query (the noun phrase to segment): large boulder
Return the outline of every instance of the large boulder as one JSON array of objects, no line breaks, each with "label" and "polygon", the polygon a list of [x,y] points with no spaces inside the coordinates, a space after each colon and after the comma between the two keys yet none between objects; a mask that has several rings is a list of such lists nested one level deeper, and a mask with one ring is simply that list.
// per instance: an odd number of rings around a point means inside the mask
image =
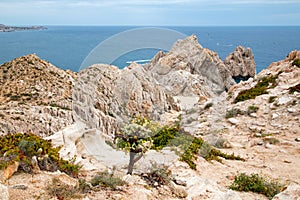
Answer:
[{"label": "large boulder", "polygon": [[230,71],[232,75],[233,78],[237,80],[242,79],[244,80],[255,76],[256,72],[256,65],[252,51],[250,48],[246,48],[242,46],[238,46],[235,50],[234,52],[233,52],[225,58],[224,62],[227,67]]}]

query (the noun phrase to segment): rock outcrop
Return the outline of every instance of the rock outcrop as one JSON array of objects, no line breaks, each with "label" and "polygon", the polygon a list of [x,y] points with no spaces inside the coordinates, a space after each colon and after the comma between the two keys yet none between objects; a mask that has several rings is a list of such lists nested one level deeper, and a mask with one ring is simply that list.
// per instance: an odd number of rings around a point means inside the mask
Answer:
[{"label": "rock outcrop", "polygon": [[254,56],[251,49],[240,46],[238,46],[235,50],[234,52],[233,52],[225,58],[224,62],[227,67],[231,73],[232,77],[236,80],[246,80],[251,77],[254,77],[256,73],[256,66],[254,58]]},{"label": "rock outcrop", "polygon": [[71,108],[72,110],[72,97],[71,92],[76,78],[76,74],[68,70],[64,71],[41,59],[34,54],[30,54],[16,59],[10,62],[5,63],[0,66],[0,133],[17,132],[33,132],[42,136],[50,135],[73,122]]},{"label": "rock outcrop", "polygon": [[183,40],[179,40],[171,49],[168,53],[159,52],[145,68],[153,73],[154,77],[165,89],[168,93],[174,96],[210,96],[214,93],[219,93],[229,89],[234,83],[232,78],[230,72],[216,53],[208,49],[203,48],[198,42],[196,36],[193,35]]}]

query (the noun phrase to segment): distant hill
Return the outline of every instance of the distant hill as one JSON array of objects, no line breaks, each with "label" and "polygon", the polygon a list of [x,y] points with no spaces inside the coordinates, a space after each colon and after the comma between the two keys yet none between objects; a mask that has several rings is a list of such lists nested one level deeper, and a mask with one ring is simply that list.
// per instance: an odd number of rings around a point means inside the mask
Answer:
[{"label": "distant hill", "polygon": [[42,26],[35,26],[23,27],[9,26],[2,24],[0,24],[0,32],[10,32],[17,31],[32,30],[42,30],[47,29],[46,27]]}]

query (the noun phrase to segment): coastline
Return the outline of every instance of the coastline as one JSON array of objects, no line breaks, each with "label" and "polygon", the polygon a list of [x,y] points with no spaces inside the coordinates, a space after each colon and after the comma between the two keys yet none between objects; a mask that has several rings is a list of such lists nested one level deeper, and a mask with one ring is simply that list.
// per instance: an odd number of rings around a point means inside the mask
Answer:
[{"label": "coastline", "polygon": [[9,26],[2,24],[0,24],[0,32],[10,32],[19,31],[34,30],[43,30],[47,29],[47,27],[41,26],[35,26],[21,27],[13,26]]}]

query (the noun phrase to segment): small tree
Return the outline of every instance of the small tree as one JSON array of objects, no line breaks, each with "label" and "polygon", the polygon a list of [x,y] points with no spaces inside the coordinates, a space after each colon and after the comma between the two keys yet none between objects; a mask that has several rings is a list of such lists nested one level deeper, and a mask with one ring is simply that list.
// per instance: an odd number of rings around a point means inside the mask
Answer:
[{"label": "small tree", "polygon": [[144,153],[151,148],[152,144],[152,139],[153,133],[157,132],[158,125],[145,118],[136,118],[134,119],[133,119],[131,124],[127,124],[121,129],[121,133],[118,133],[116,136],[117,146],[122,149],[128,152],[130,157],[129,161],[128,170],[127,174],[132,174],[134,165],[137,161],[141,159]]}]

